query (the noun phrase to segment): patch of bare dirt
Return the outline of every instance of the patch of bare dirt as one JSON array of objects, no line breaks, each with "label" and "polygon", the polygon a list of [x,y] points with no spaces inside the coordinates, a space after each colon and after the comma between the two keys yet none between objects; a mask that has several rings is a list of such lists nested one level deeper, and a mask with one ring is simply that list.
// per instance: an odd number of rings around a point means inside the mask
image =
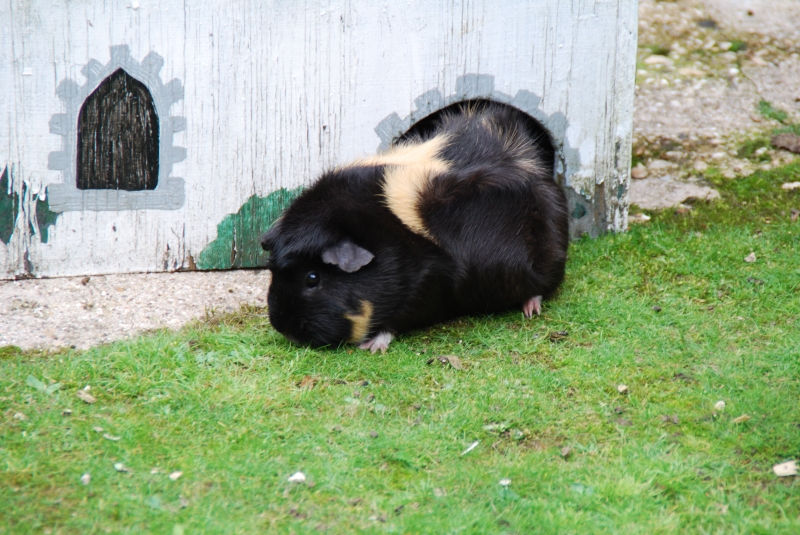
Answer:
[{"label": "patch of bare dirt", "polygon": [[[636,180],[657,178],[674,184],[660,184],[674,192],[703,186],[704,173],[713,168],[729,179],[746,176],[759,169],[768,169],[789,163],[796,157],[788,151],[768,146],[769,133],[785,124],[800,122],[800,3],[796,0],[682,0],[670,1],[640,0],[639,43],[634,122],[634,168],[632,172],[631,203],[650,208],[647,188],[636,185]],[[765,103],[773,110],[786,113],[781,122],[765,110]],[[764,138],[760,145],[752,140]]]}]

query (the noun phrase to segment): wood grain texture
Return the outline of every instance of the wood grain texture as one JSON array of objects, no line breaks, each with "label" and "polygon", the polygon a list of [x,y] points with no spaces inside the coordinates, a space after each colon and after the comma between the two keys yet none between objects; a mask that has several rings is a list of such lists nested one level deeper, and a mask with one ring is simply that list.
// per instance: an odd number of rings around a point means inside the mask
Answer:
[{"label": "wood grain texture", "polygon": [[[472,98],[505,99],[523,107],[550,131],[558,157],[556,178],[570,190],[574,233],[625,229],[626,225],[637,25],[636,0],[542,0],[534,2],[445,1],[378,2],[349,0],[294,2],[273,1],[141,2],[137,9],[125,2],[46,2],[42,0],[0,0],[0,170],[9,167],[6,191],[0,191],[0,207],[13,206],[13,214],[0,214],[13,228],[7,244],[0,242],[0,277],[31,273],[44,276],[185,269],[212,244],[222,251],[217,230],[250,199],[267,199],[271,193],[310,183],[321,171],[374,153],[383,142],[380,130],[397,123],[406,126],[454,100]],[[122,45],[142,68],[134,77],[152,92],[161,128],[159,164],[171,166],[166,181],[161,174],[152,200],[116,190],[87,190],[93,195],[48,208],[59,215],[45,227],[37,218],[37,203],[49,202],[47,191],[63,187],[70,149],[77,143],[77,121],[63,119],[70,114],[58,91],[92,92],[103,82],[98,75]],[[236,243],[244,244],[270,223],[248,216],[248,227],[237,230]],[[171,180],[182,180],[181,188],[167,191]],[[3,195],[17,200],[4,204]]]},{"label": "wood grain texture", "polygon": [[132,77],[122,69],[118,69],[103,81],[99,87],[92,93],[81,108],[78,121],[77,152],[77,188],[82,189],[108,189],[134,191],[155,189],[158,182],[158,164],[159,134],[158,119],[150,92],[144,84]]}]

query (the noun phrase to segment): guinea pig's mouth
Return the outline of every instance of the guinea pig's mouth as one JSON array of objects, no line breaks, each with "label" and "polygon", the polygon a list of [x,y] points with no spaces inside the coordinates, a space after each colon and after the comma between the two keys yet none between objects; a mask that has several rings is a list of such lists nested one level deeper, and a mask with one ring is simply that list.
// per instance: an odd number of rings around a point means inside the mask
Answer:
[{"label": "guinea pig's mouth", "polygon": [[[280,332],[288,341],[297,346],[304,347],[320,348],[334,345],[336,345],[329,340],[325,340],[308,332],[306,328],[305,324],[300,324],[298,330],[293,331],[296,334],[289,334],[284,332]],[[296,335],[299,331],[300,336]]]}]

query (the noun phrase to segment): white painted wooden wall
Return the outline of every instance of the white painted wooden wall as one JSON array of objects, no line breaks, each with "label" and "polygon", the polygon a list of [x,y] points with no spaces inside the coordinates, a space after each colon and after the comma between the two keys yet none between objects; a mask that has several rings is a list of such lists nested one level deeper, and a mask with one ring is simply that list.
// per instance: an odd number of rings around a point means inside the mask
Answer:
[{"label": "white painted wooden wall", "polygon": [[[637,0],[397,1],[346,0],[268,1],[124,0],[120,1],[0,0],[0,174],[8,166],[9,185],[0,194],[22,200],[12,215],[14,228],[8,244],[0,242],[0,277],[69,275],[186,269],[217,236],[217,225],[229,214],[236,213],[248,198],[309,183],[326,168],[372,153],[403,128],[446,103],[465,98],[496,98],[525,109],[550,129],[561,162],[559,178],[573,193],[570,203],[583,205],[587,215],[573,220],[574,233],[624,229],[626,225],[637,25]],[[76,99],[91,92],[102,80],[95,77],[122,62],[152,75],[148,85],[156,97],[168,100],[158,111],[160,121],[176,118],[171,143],[160,155],[174,160],[169,177],[183,179],[180,190],[158,192],[160,201],[107,199],[59,212],[44,244],[36,215],[36,201],[49,201],[46,191],[71,190],[69,156]],[[59,89],[72,91],[73,102],[59,97]]]}]

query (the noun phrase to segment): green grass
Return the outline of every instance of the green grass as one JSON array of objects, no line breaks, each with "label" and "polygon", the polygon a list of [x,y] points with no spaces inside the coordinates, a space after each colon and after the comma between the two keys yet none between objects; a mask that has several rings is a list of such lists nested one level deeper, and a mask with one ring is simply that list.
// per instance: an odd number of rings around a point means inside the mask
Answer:
[{"label": "green grass", "polygon": [[788,118],[788,114],[783,110],[773,107],[772,104],[764,100],[760,100],[758,106],[758,110],[760,114],[764,117],[768,119],[772,119],[782,123]]},{"label": "green grass", "polygon": [[731,43],[731,47],[728,49],[733,52],[738,52],[742,51],[747,50],[747,43],[741,40],[733,40]]},{"label": "green grass", "polygon": [[[780,183],[799,179],[799,165],[732,181],[713,175],[724,198],[680,216],[668,210],[625,234],[576,241],[571,249],[566,284],[541,317],[526,322],[519,313],[464,319],[399,338],[383,356],[352,349],[313,350],[291,346],[270,328],[262,310],[249,309],[174,333],[163,332],[90,350],[42,354],[5,349],[0,352],[0,531],[19,533],[306,533],[324,529],[331,533],[800,533],[800,482],[772,474],[772,464],[800,457],[800,222],[790,222],[790,209],[800,207],[800,191],[781,191]],[[455,354],[463,360],[462,371],[429,358]],[[75,394],[87,384],[98,402],[87,406]],[[300,469],[308,475],[307,484],[290,484],[286,478]],[[562,342],[549,340],[553,331],[568,331]],[[178,469],[184,474],[174,482],[166,475]],[[88,487],[79,482],[84,472],[92,475]],[[720,399],[728,405],[721,413],[713,408]],[[620,383],[629,386],[627,396],[616,391]],[[119,461],[131,472],[114,470]],[[742,259],[755,251],[754,264]],[[474,440],[479,446],[461,456]]]}]

